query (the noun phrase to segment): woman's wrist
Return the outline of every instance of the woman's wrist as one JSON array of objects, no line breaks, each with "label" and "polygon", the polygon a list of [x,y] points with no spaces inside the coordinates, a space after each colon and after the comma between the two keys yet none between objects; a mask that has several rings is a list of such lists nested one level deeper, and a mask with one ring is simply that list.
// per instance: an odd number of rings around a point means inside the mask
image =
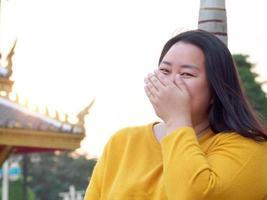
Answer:
[{"label": "woman's wrist", "polygon": [[186,127],[192,127],[192,123],[190,118],[185,118],[181,119],[175,119],[169,120],[165,122],[167,135],[174,131],[175,130],[179,128]]}]

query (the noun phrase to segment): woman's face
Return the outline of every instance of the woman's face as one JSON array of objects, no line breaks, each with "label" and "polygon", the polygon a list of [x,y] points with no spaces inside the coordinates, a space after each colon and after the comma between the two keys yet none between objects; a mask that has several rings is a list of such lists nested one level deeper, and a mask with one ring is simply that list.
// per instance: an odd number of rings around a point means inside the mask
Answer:
[{"label": "woman's face", "polygon": [[205,58],[203,53],[201,49],[194,45],[182,42],[178,42],[172,46],[163,58],[159,66],[159,71],[165,75],[171,80],[174,81],[176,74],[180,74],[186,85],[191,98],[191,111],[192,121],[194,125],[200,124],[203,120],[207,120],[208,116],[208,109],[211,103],[211,93],[208,84],[206,76],[205,67]]}]

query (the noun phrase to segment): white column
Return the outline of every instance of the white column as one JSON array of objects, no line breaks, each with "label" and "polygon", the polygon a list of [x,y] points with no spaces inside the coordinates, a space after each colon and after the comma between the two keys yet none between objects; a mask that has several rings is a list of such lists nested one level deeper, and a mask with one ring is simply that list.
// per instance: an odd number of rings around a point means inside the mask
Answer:
[{"label": "white column", "polygon": [[199,18],[198,25],[198,29],[207,31],[214,34],[216,36],[220,39],[227,45],[227,21],[225,5],[225,0],[201,0],[200,3]]},{"label": "white column", "polygon": [[73,185],[70,185],[69,190],[70,200],[75,200],[76,199],[75,196],[76,193],[75,188]]},{"label": "white column", "polygon": [[2,188],[2,200],[8,200],[8,195],[9,189],[8,185],[9,185],[8,179],[9,167],[8,160],[6,160],[3,165],[3,173]]}]

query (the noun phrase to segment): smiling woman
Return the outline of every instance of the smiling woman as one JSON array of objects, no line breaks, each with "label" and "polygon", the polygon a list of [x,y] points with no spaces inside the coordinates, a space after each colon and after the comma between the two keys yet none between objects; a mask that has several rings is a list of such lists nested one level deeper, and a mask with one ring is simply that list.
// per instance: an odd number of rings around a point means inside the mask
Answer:
[{"label": "smiling woman", "polygon": [[[144,75],[151,70],[151,66],[157,66],[155,58],[160,50],[162,44],[172,33],[195,28],[199,11],[199,1],[189,0],[170,1],[136,0],[129,3],[122,0],[107,1],[59,0],[55,1],[51,0],[0,0],[16,6],[14,11],[10,12],[17,23],[16,29],[18,38],[17,46],[14,58],[14,72],[12,77],[15,81],[14,88],[24,99],[29,98],[29,105],[49,106],[54,109],[67,111],[69,113],[76,113],[96,95],[96,103],[87,121],[87,136],[82,145],[83,149],[98,156],[101,154],[104,145],[112,132],[123,126],[139,124],[156,118],[151,107],[148,102],[142,89],[142,80]],[[227,1],[229,37],[229,48],[234,52],[249,54],[253,62],[257,64],[257,70],[260,66],[262,71],[257,71],[264,81],[266,67],[265,60],[266,29],[259,25],[264,24],[264,1],[258,1],[254,3],[237,0],[235,1]],[[258,21],[259,23],[248,24],[240,26],[243,22]],[[141,106],[143,113],[140,117],[139,110]],[[253,15],[246,15],[252,11]],[[238,9],[239,14],[235,15]]]},{"label": "smiling woman", "polygon": [[[192,121],[193,125],[197,126],[196,129],[203,129],[203,127],[207,127],[208,121],[207,111],[212,103],[212,100],[207,79],[204,64],[205,66],[205,62],[204,55],[201,49],[191,44],[181,42],[172,46],[166,54],[159,64],[159,72],[155,73],[156,81],[158,77],[164,85],[164,83],[167,85],[174,83],[179,82],[181,83],[181,87],[185,86],[188,92],[188,96],[191,100],[190,108],[191,112],[185,111],[184,116],[188,113],[192,116]],[[179,95],[172,92],[169,94],[158,94],[166,98],[166,102],[163,104],[166,110],[166,106],[170,105],[170,111],[174,109],[184,107],[178,103],[181,101],[177,101],[175,107],[174,104],[175,102],[169,104],[169,99],[173,99],[169,96],[170,94]],[[149,80],[147,80],[147,92],[149,92],[155,88],[151,85]],[[156,105],[154,108],[157,112],[158,108]],[[150,79],[153,78],[153,75],[148,78]],[[185,102],[190,102],[188,98]],[[162,88],[162,85],[157,86]],[[150,99],[153,100],[157,101],[157,99]],[[166,114],[171,112],[166,111]],[[168,79],[170,81],[168,84]]]},{"label": "smiling woman", "polygon": [[123,128],[111,137],[105,148],[103,155],[97,163],[85,195],[86,200],[114,199],[119,200],[129,199],[176,200],[195,200],[202,199],[235,200],[239,198],[246,200],[260,200],[266,197],[267,186],[266,182],[267,178],[267,133],[255,115],[254,111],[250,107],[242,90],[237,71],[228,48],[220,40],[210,33],[203,31],[197,30],[182,33],[170,39],[163,48],[160,58],[158,70],[148,75],[145,81],[145,91],[160,121],[141,126]]}]

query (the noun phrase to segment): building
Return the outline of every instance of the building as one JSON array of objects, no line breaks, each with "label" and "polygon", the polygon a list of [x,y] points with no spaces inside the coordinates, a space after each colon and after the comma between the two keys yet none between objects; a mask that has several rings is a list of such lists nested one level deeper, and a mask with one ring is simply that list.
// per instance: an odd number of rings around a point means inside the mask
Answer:
[{"label": "building", "polygon": [[[61,150],[74,150],[80,147],[80,142],[85,136],[84,119],[93,103],[93,101],[86,107],[82,111],[77,114],[77,123],[71,123],[68,119],[68,115],[65,115],[64,120],[60,119],[58,111],[52,118],[47,109],[46,115],[38,112],[38,107],[36,111],[31,111],[27,105],[27,101],[23,106],[19,102],[19,95],[16,95],[16,98],[11,99],[13,81],[9,78],[12,74],[12,56],[14,55],[16,46],[16,39],[8,41],[8,48],[3,52],[0,47],[0,167],[6,159],[12,154],[34,152]],[[3,13],[2,6],[8,1],[2,0],[1,2],[0,19],[1,19]],[[1,34],[5,31],[1,25],[0,27]]]}]

